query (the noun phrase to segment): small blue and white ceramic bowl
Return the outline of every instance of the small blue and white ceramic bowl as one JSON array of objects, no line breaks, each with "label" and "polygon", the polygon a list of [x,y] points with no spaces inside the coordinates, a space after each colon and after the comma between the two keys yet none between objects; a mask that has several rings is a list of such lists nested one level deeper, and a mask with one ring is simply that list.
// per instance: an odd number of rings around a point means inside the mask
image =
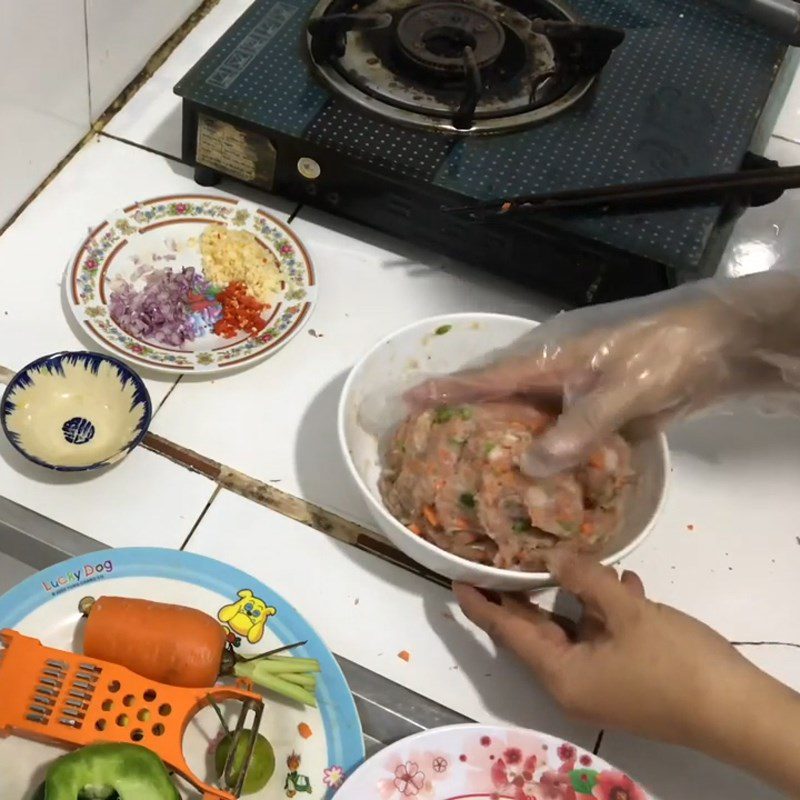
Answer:
[{"label": "small blue and white ceramic bowl", "polygon": [[10,381],[0,402],[0,423],[11,444],[25,457],[42,466],[59,471],[77,471],[101,468],[117,462],[138,445],[147,431],[152,415],[151,399],[142,379],[131,369],[116,359],[93,352],[80,351],[60,353],[40,358],[19,371]]}]

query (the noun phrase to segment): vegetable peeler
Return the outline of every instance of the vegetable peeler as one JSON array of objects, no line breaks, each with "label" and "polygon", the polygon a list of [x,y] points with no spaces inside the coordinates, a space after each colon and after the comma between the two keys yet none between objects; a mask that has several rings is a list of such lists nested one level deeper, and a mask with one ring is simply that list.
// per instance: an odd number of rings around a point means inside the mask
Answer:
[{"label": "vegetable peeler", "polygon": [[[5,628],[0,634],[0,737],[14,735],[68,747],[78,747],[100,742],[133,742],[148,748],[157,754],[168,767],[180,775],[202,793],[203,800],[237,800],[241,794],[247,770],[250,765],[263,710],[263,700],[259,695],[238,687],[186,688],[167,685],[144,678],[121,666],[44,646],[37,640]],[[184,733],[191,719],[204,707],[223,700],[241,700],[242,706],[221,778],[224,788],[210,786],[192,772],[185,759],[182,745]],[[250,736],[241,770],[234,770],[234,760],[242,735]]]}]

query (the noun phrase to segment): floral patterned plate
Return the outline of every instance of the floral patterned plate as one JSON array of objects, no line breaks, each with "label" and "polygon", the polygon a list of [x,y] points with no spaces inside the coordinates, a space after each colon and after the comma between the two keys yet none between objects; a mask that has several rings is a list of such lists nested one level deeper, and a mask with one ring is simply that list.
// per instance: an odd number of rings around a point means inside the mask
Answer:
[{"label": "floral patterned plate", "polygon": [[[273,353],[296,335],[311,313],[316,295],[315,274],[308,254],[290,229],[255,205],[244,200],[221,196],[188,195],[153,198],[115,212],[90,232],[67,268],[65,287],[68,303],[77,320],[100,346],[129,361],[163,373],[217,373],[250,364]],[[198,239],[209,224],[220,224],[254,234],[260,243],[276,256],[283,279],[283,289],[271,305],[267,327],[254,337],[243,333],[237,339],[224,339],[211,334],[186,343],[182,348],[171,348],[131,336],[112,320],[108,309],[110,281],[118,277],[129,278],[140,265],[178,269],[185,266],[203,271]]]},{"label": "floral patterned plate", "polygon": [[447,727],[424,732],[395,743],[371,758],[348,779],[337,793],[336,800],[512,800],[652,800],[651,796],[629,776],[613,768],[596,756],[560,739],[530,730],[472,724]]}]

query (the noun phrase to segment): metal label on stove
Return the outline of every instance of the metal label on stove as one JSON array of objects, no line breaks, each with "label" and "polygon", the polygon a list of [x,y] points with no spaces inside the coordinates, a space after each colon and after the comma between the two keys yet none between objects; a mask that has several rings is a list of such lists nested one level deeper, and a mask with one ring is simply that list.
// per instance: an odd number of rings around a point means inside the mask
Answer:
[{"label": "metal label on stove", "polygon": [[243,131],[231,124],[201,114],[198,119],[197,146],[196,159],[198,163],[240,180],[271,190],[273,186],[276,162],[276,150],[271,141],[264,135],[250,131]]},{"label": "metal label on stove", "polygon": [[297,10],[294,6],[279,1],[274,3],[239,44],[214,71],[206,80],[206,83],[223,89],[229,88],[233,83],[276,35]]}]

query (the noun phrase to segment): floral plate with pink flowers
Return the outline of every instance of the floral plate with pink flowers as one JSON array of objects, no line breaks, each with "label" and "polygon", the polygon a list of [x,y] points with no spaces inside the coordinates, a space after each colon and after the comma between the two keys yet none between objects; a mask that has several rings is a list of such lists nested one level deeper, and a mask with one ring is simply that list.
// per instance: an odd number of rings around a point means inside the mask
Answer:
[{"label": "floral plate with pink flowers", "polygon": [[[275,352],[297,334],[309,317],[315,303],[317,286],[313,266],[305,249],[290,228],[254,204],[230,196],[184,195],[152,198],[114,212],[90,231],[67,268],[64,289],[68,305],[79,324],[97,344],[124,360],[164,374],[187,373],[217,373],[244,367]],[[228,339],[214,331],[214,324],[222,313],[216,295],[223,287],[212,287],[204,280],[200,243],[202,234],[211,225],[251,233],[257,244],[274,257],[280,276],[280,289],[260,313],[260,320],[249,334],[242,329]],[[187,282],[186,320],[178,319],[166,338],[161,330],[155,338],[134,329],[143,317],[138,312],[125,317],[115,312],[114,293],[120,285],[147,285],[154,274],[177,279],[179,274],[192,276]],[[173,315],[184,313],[168,306],[168,324],[173,324]]]},{"label": "floral plate with pink flowers", "polygon": [[471,724],[430,730],[395,743],[371,758],[348,778],[336,794],[336,800],[516,800],[652,800],[651,796],[629,776],[615,769],[593,754],[555,737],[529,730]]}]

